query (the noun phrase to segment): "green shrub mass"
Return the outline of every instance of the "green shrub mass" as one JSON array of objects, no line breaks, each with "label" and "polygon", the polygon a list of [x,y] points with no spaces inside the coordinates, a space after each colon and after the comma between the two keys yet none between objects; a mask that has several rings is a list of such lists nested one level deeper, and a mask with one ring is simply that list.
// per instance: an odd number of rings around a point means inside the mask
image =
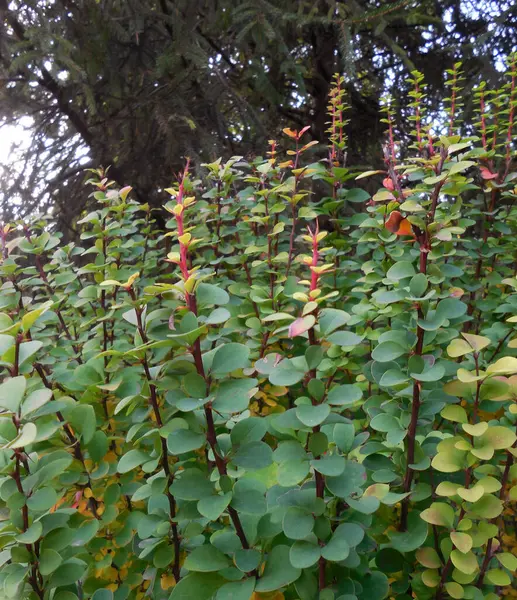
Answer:
[{"label": "green shrub mass", "polygon": [[237,157],[204,165],[204,179],[188,160],[172,187],[163,191],[167,230],[159,231],[150,208],[131,199],[131,187],[119,189],[102,168],[92,172],[92,210],[77,222],[77,243],[63,244],[50,219],[37,216],[29,223],[4,224],[1,229],[0,360],[0,599],[79,600],[167,599],[174,600],[267,600],[496,599],[512,592],[515,541],[517,382],[517,171],[515,162],[516,60],[510,57],[506,85],[495,92],[480,84],[472,100],[478,107],[477,123],[461,123],[461,65],[446,74],[450,92],[435,123],[425,111],[425,81],[413,71],[411,111],[405,124],[394,124],[389,99],[385,100],[386,143],[382,168],[365,172],[346,163],[346,105],[338,75],[329,100],[329,148],[309,143],[307,130],[285,130],[280,142],[271,140],[267,155],[249,160]]}]

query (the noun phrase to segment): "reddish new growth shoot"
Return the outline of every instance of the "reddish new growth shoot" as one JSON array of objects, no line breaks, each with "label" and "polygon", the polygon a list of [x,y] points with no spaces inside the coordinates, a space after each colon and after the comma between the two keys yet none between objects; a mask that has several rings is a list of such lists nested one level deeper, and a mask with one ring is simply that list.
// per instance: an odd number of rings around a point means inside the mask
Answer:
[{"label": "reddish new growth shoot", "polygon": [[170,253],[168,256],[168,261],[178,264],[181,272],[185,289],[185,301],[190,311],[195,312],[195,297],[191,294],[194,282],[191,276],[193,271],[189,269],[188,258],[188,251],[193,241],[191,234],[185,231],[184,220],[184,209],[195,202],[194,198],[185,197],[185,183],[189,173],[190,159],[187,160],[185,168],[181,176],[179,186],[177,191],[170,189],[166,190],[172,195],[175,195],[176,205],[171,209],[166,209],[173,214],[175,218],[177,226],[177,234],[179,245],[179,253]]},{"label": "reddish new growth shoot", "polygon": [[319,224],[316,219],[316,224],[314,232],[311,231],[309,227],[308,228],[309,234],[312,238],[312,252],[311,275],[311,280],[310,291],[312,292],[317,289],[320,273],[313,267],[317,267],[318,263],[319,255],[318,244]]}]

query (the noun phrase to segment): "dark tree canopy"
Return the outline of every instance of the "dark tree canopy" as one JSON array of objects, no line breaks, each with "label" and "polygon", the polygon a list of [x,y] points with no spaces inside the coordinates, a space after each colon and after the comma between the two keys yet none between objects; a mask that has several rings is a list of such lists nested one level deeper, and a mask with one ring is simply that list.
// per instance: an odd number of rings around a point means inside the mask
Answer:
[{"label": "dark tree canopy", "polygon": [[406,77],[415,68],[425,75],[430,109],[439,110],[436,99],[444,96],[443,72],[461,59],[468,91],[481,77],[496,85],[505,56],[517,46],[517,6],[510,1],[410,0],[173,0],[0,0],[0,62],[2,85],[0,117],[4,124],[29,121],[32,141],[20,160],[4,173],[0,198],[6,219],[42,208],[54,210],[70,233],[87,199],[81,188],[85,166],[111,165],[111,175],[121,183],[133,184],[138,200],[156,205],[162,202],[161,189],[168,185],[188,154],[199,165],[220,155],[245,155],[264,151],[268,140],[286,126],[299,128],[311,122],[313,139],[324,140],[327,97],[332,76],[337,70],[346,77],[349,105],[349,160],[360,166],[376,163],[384,130],[379,122],[380,97],[390,89],[399,111],[408,103]]}]

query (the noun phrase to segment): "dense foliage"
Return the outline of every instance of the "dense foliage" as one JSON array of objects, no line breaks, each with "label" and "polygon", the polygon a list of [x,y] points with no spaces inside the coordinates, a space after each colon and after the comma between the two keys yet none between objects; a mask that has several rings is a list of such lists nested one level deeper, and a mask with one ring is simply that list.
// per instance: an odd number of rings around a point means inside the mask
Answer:
[{"label": "dense foliage", "polygon": [[[161,206],[161,189],[169,185],[172,173],[182,168],[184,155],[195,159],[194,168],[220,157],[261,152],[269,137],[286,126],[299,129],[310,123],[307,138],[325,143],[326,103],[334,71],[345,75],[350,111],[348,155],[354,165],[373,165],[380,157],[379,98],[389,87],[398,100],[395,110],[403,115],[407,108],[406,73],[418,68],[426,77],[429,103],[437,111],[444,93],[442,73],[462,57],[469,90],[483,78],[498,86],[501,75],[497,68],[517,45],[517,5],[506,0],[214,0],[0,0],[0,122],[28,126],[30,144],[17,137],[18,151],[13,151],[0,179],[0,211],[7,220],[30,214],[42,206],[54,210],[61,230],[75,240],[76,222],[88,199],[82,192],[84,166],[112,165],[109,175],[121,185],[131,181],[135,200]],[[465,110],[472,116],[472,103],[466,102]]]},{"label": "dense foliage", "polygon": [[[445,122],[426,126],[424,77],[415,70],[410,78],[412,139],[397,142],[390,100],[384,102],[387,131],[383,170],[362,173],[346,164],[344,80],[336,76],[329,100],[328,157],[313,163],[314,142],[304,142],[308,131],[285,129],[281,142],[271,140],[266,157],[247,162],[238,157],[207,164],[207,180],[195,179],[189,160],[173,186],[163,191],[167,219],[165,232],[157,228],[151,208],[132,200],[131,187],[118,188],[103,170],[94,170],[90,182],[97,207],[80,219],[81,244],[63,243],[52,222],[42,217],[1,228],[0,515],[0,597],[8,599],[71,600],[178,599],[201,600],[368,600],[390,598],[494,600],[512,591],[515,541],[517,382],[516,154],[513,137],[517,98],[515,57],[510,59],[506,86],[496,94],[482,84],[474,91],[478,115],[471,137],[457,135],[463,101],[459,63],[449,72]],[[367,176],[382,183],[373,197],[359,185]]]}]

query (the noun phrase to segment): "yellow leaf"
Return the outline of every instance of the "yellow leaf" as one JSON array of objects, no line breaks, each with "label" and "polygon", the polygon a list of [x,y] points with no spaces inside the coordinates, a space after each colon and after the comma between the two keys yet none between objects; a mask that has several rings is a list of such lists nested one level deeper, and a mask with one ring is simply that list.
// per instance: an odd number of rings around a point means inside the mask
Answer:
[{"label": "yellow leaf", "polygon": [[517,373],[517,358],[513,357],[503,357],[487,367],[487,374],[504,374]]},{"label": "yellow leaf", "polygon": [[467,488],[459,487],[456,492],[460,497],[469,502],[475,502],[483,496],[485,492],[484,488],[481,485],[477,484],[471,488]]},{"label": "yellow leaf", "polygon": [[171,575],[162,574],[161,578],[160,583],[162,590],[167,590],[175,586],[176,582],[174,577]]},{"label": "yellow leaf", "polygon": [[172,252],[167,254],[167,259],[171,262],[175,263],[179,263],[180,261],[180,254],[177,252]]},{"label": "yellow leaf", "polygon": [[131,287],[134,282],[135,282],[138,277],[139,279],[139,273],[137,272],[133,274],[132,274],[124,285],[124,287]]},{"label": "yellow leaf", "polygon": [[120,286],[123,285],[119,282],[115,280],[106,280],[102,282],[101,281],[100,286],[107,286],[105,287],[112,285],[116,286]]},{"label": "yellow leaf", "polygon": [[462,335],[467,341],[474,351],[478,352],[489,345],[490,345],[491,341],[488,337],[482,336],[466,333],[462,333]]},{"label": "yellow leaf", "polygon": [[191,234],[189,233],[184,233],[184,234],[178,237],[178,241],[183,245],[188,245],[190,242],[192,238]]},{"label": "yellow leaf", "polygon": [[484,422],[480,422],[476,424],[470,424],[466,423],[462,424],[463,430],[470,435],[476,437],[482,435],[488,428],[488,423]]}]

